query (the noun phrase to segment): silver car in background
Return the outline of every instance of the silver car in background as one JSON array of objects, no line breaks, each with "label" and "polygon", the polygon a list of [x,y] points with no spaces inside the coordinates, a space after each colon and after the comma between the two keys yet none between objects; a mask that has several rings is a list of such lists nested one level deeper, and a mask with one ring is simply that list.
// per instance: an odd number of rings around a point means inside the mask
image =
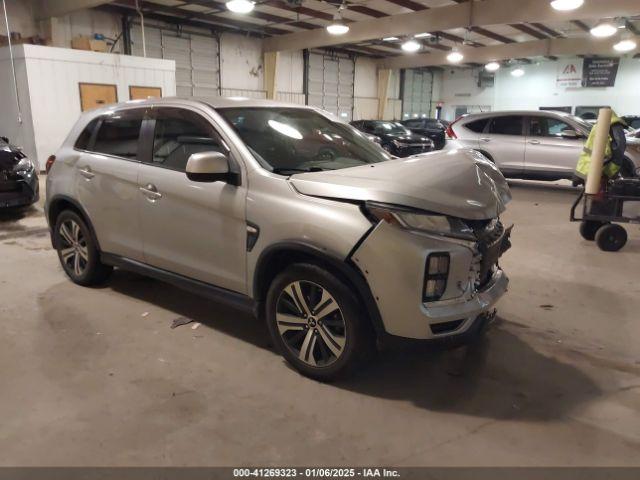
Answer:
[{"label": "silver car in background", "polygon": [[[578,117],[566,113],[549,111],[505,111],[465,115],[450,125],[447,132],[451,140],[447,142],[447,149],[470,148],[478,151],[494,162],[506,177],[541,180],[571,179],[584,144],[593,125]],[[626,159],[622,172],[626,176],[633,176],[640,165],[640,139],[628,139]]]},{"label": "silver car in background", "polygon": [[444,152],[395,160],[359,132],[335,117],[310,107],[255,100],[203,100],[174,98],[130,102],[83,113],[52,162],[47,181],[46,213],[53,244],[65,273],[79,285],[92,285],[107,279],[114,266],[134,271],[251,311],[266,320],[276,347],[295,368],[313,378],[327,380],[353,369],[375,346],[375,340],[392,336],[416,339],[465,338],[479,332],[492,317],[495,303],[505,292],[509,281],[497,262],[509,245],[509,230],[498,220],[511,196],[501,173],[482,156],[470,151]]}]

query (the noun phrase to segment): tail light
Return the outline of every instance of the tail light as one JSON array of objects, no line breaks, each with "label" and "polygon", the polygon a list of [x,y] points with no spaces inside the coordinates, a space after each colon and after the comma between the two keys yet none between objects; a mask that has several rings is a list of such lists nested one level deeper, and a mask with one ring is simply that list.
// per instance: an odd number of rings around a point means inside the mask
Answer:
[{"label": "tail light", "polygon": [[425,269],[425,276],[423,294],[423,302],[431,302],[439,300],[445,292],[449,273],[450,261],[450,257],[448,253],[443,252],[441,253],[432,253],[427,258]]},{"label": "tail light", "polygon": [[462,117],[459,117],[453,121],[448,127],[446,131],[447,136],[452,139],[457,139],[457,136],[452,128],[454,124],[458,122]]},{"label": "tail light", "polygon": [[48,174],[50,170],[56,159],[55,155],[50,155],[47,159],[46,161],[45,168],[46,173]]}]

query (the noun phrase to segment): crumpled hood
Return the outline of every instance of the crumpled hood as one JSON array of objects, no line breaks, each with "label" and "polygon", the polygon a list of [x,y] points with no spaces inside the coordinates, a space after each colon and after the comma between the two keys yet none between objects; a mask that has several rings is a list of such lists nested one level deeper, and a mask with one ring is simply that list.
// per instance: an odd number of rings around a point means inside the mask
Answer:
[{"label": "crumpled hood", "polygon": [[303,194],[320,197],[362,201],[375,201],[406,206],[465,219],[478,220],[494,218],[505,210],[505,205],[512,199],[507,182],[497,168],[481,154],[472,150],[460,149],[442,151],[379,163],[330,171],[295,174],[289,179],[296,190]]},{"label": "crumpled hood", "polygon": [[0,172],[11,172],[17,163],[23,158],[24,158],[24,154],[16,147],[7,143],[0,141]]}]

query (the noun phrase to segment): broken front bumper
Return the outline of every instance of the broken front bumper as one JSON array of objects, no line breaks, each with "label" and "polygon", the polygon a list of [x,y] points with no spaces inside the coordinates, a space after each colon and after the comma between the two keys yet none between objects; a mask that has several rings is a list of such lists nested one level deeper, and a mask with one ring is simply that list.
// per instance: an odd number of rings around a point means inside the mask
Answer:
[{"label": "broken front bumper", "polygon": [[[471,327],[479,316],[488,314],[507,289],[509,280],[497,264],[493,265],[487,279],[479,287],[477,268],[479,254],[474,243],[447,238],[408,232],[381,221],[353,254],[352,259],[366,278],[380,313],[385,331],[391,335],[415,339],[432,339],[462,334]],[[446,288],[440,300],[433,302],[422,302],[427,258],[431,253],[449,253],[450,265]]]}]

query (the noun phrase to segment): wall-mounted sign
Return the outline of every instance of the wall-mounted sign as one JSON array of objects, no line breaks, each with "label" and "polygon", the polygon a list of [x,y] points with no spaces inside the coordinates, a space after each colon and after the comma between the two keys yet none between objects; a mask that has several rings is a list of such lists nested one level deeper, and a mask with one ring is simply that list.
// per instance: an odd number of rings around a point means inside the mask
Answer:
[{"label": "wall-mounted sign", "polygon": [[583,64],[578,58],[573,60],[563,60],[557,62],[557,87],[561,88],[576,87],[581,87],[583,79]]},{"label": "wall-mounted sign", "polygon": [[619,58],[585,58],[583,64],[583,76],[582,87],[614,87],[619,65]]}]

